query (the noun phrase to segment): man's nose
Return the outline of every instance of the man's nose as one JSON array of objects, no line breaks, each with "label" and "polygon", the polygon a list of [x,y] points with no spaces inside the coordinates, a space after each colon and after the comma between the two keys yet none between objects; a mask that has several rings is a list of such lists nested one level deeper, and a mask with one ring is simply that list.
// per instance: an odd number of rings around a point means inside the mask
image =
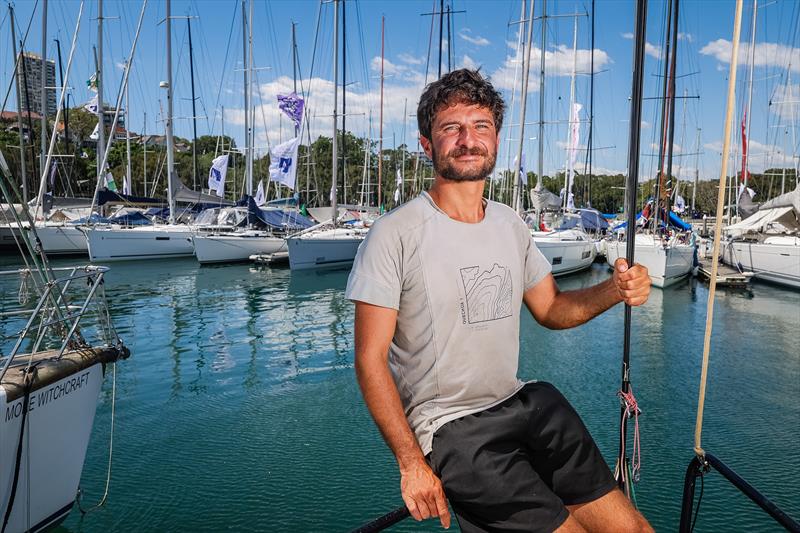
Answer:
[{"label": "man's nose", "polygon": [[458,142],[459,146],[463,146],[470,147],[476,145],[476,136],[475,131],[470,126],[465,126],[460,129],[458,138]]}]

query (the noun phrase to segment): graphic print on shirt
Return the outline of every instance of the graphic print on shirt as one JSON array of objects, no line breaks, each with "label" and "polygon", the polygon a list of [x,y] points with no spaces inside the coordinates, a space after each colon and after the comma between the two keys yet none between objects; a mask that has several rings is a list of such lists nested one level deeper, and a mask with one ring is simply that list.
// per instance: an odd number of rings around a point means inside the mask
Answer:
[{"label": "graphic print on shirt", "polygon": [[461,268],[460,273],[466,297],[466,310],[462,309],[462,318],[466,318],[466,322],[472,324],[496,320],[512,316],[512,278],[510,269],[495,263],[490,270],[483,270],[478,266]]}]

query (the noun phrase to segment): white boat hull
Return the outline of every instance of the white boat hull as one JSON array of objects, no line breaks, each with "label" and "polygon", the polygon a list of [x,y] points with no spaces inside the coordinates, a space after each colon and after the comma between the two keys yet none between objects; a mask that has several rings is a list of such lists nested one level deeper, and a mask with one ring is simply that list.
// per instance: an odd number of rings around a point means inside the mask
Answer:
[{"label": "white boat hull", "polygon": [[359,246],[364,239],[367,230],[336,229],[324,231],[316,234],[312,233],[286,239],[289,255],[290,269],[295,270],[341,267],[351,265],[354,260]]},{"label": "white boat hull", "polygon": [[[686,244],[677,244],[665,247],[658,240],[654,240],[649,236],[637,235],[634,254],[635,262],[641,264],[647,268],[653,287],[664,288],[676,283],[689,275],[692,271],[694,259],[694,246]],[[617,259],[626,256],[626,242],[610,239],[606,244],[606,254],[608,266],[612,267]]]},{"label": "white boat hull", "polygon": [[103,262],[129,260],[158,259],[189,257],[194,255],[191,228],[187,226],[174,225],[127,228],[109,227],[86,228],[89,255],[92,262]]},{"label": "white boat hull", "polygon": [[[11,533],[42,530],[63,520],[70,511],[77,493],[95,414],[98,395],[103,379],[102,364],[98,363],[33,392],[30,396],[16,493],[6,532]],[[7,402],[7,391],[0,386],[0,477],[0,517],[5,517],[17,462],[16,458],[22,421],[23,397]]]},{"label": "white boat hull", "polygon": [[195,255],[200,264],[248,261],[251,255],[271,254],[288,251],[285,239],[267,234],[246,232],[241,234],[213,235],[193,234],[193,240]]},{"label": "white boat hull", "polygon": [[[0,250],[15,251],[19,250],[16,241],[16,240],[20,238],[20,231],[15,221],[9,224],[0,224]],[[24,222],[23,227],[28,226]]]},{"label": "white boat hull", "polygon": [[46,254],[51,255],[79,255],[88,253],[88,248],[86,236],[77,226],[69,224],[47,225],[39,226],[37,222],[36,233],[40,240],[42,247]]},{"label": "white boat hull", "polygon": [[594,242],[573,230],[561,232],[532,232],[533,239],[539,249],[551,265],[551,271],[554,276],[566,275],[590,268],[596,256],[597,252]]},{"label": "white boat hull", "polygon": [[773,237],[764,242],[734,241],[723,246],[723,262],[734,267],[740,266],[743,270],[752,271],[756,279],[761,279],[785,286],[800,289],[800,237]]}]

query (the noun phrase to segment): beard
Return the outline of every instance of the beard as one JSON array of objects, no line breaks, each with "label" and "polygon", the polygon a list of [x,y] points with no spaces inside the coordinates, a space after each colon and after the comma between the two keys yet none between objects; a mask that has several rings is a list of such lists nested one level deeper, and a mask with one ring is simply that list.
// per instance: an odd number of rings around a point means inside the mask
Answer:
[{"label": "beard", "polygon": [[[431,145],[434,169],[438,175],[447,180],[454,181],[478,181],[483,180],[490,175],[494,168],[496,163],[496,152],[491,154],[484,148],[477,146],[470,148],[457,148],[445,154],[438,153]],[[464,155],[484,156],[484,164],[477,168],[474,167],[460,170],[453,164],[453,160]]]}]

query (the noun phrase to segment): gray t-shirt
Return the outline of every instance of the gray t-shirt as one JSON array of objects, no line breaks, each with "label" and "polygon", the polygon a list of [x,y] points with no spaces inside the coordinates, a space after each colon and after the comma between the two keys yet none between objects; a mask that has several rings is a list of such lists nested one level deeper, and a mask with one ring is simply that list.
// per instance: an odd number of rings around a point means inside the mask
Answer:
[{"label": "gray t-shirt", "polygon": [[524,385],[517,377],[520,315],[523,294],[550,273],[551,266],[534,244],[529,230],[512,208],[488,200],[483,221],[473,224],[453,220],[436,205],[428,194],[423,194],[378,219],[359,248],[347,286],[346,298],[398,310],[397,323],[389,351],[389,365],[411,427],[425,455],[430,452],[434,432],[448,421],[483,410],[508,398]]}]

